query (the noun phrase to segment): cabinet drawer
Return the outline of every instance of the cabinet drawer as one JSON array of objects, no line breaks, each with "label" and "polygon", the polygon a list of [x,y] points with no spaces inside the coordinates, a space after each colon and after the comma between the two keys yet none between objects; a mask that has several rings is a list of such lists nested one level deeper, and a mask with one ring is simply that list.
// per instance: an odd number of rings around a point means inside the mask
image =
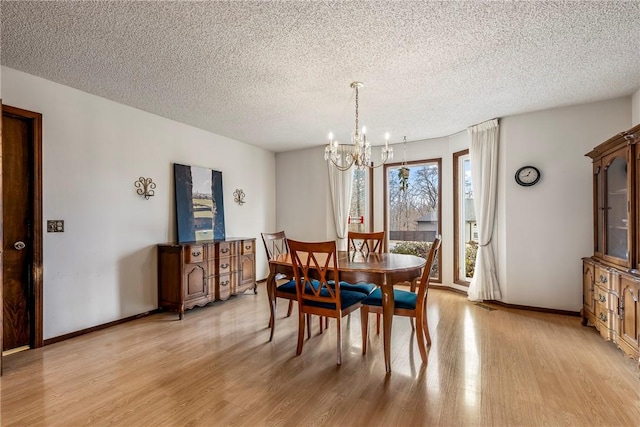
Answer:
[{"label": "cabinet drawer", "polygon": [[232,250],[234,245],[230,242],[220,242],[218,245],[218,253],[219,257],[227,257],[234,254]]},{"label": "cabinet drawer", "polygon": [[230,257],[222,257],[224,258],[219,258],[218,263],[218,268],[217,270],[218,274],[227,274],[231,272],[232,270],[232,262]]},{"label": "cabinet drawer", "polygon": [[595,303],[601,305],[606,308],[606,310],[614,312],[618,310],[618,300],[617,296],[608,289],[604,288],[600,286],[596,285],[594,288],[594,295]]},{"label": "cabinet drawer", "polygon": [[231,274],[225,274],[223,275],[217,276],[216,281],[216,299],[221,300],[225,300],[229,298],[231,294],[232,283],[231,282]]},{"label": "cabinet drawer", "polygon": [[[609,269],[597,266],[595,268],[594,281],[596,285],[606,289],[613,289],[613,275]],[[596,296],[596,302],[598,299],[597,294]]]},{"label": "cabinet drawer", "polygon": [[185,247],[185,262],[188,264],[204,262],[204,247],[201,245],[189,245]]},{"label": "cabinet drawer", "polygon": [[596,319],[598,322],[609,330],[615,330],[615,322],[616,318],[614,312],[609,310],[605,303],[601,303],[596,300],[596,304],[595,313]]},{"label": "cabinet drawer", "polygon": [[255,251],[255,241],[253,240],[246,240],[242,242],[241,253],[242,255],[247,254],[253,254]]}]

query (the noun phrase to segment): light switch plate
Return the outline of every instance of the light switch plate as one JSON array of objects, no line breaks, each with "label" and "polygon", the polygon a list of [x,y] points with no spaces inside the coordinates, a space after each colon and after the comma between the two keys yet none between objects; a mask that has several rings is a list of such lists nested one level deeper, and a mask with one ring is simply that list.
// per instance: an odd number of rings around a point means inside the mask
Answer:
[{"label": "light switch plate", "polygon": [[47,220],[47,232],[64,232],[64,220]]}]

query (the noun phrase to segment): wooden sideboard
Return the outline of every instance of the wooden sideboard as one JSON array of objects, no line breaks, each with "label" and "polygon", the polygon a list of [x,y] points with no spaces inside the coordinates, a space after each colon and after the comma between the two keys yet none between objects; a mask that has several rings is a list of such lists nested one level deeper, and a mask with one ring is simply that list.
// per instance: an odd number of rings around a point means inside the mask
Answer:
[{"label": "wooden sideboard", "polygon": [[583,324],[593,325],[605,339],[613,342],[628,355],[640,362],[640,231],[640,125],[629,130],[619,133],[596,147],[588,155],[593,161],[593,187],[594,251],[593,256],[583,259]]},{"label": "wooden sideboard", "polygon": [[179,243],[158,244],[158,305],[160,309],[176,310],[181,320],[186,310],[198,306],[203,306],[213,301],[223,300],[251,289],[257,294],[255,270],[255,238],[229,238],[224,240],[213,240]]}]

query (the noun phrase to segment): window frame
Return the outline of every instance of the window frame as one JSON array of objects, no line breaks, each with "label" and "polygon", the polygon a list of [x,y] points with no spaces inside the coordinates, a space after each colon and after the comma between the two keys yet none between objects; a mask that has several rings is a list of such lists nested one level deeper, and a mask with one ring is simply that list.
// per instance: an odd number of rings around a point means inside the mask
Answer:
[{"label": "window frame", "polygon": [[460,161],[462,157],[469,155],[469,149],[466,149],[453,153],[453,197],[454,201],[453,206],[454,224],[453,267],[454,278],[453,282],[456,284],[468,287],[470,284],[470,280],[467,280],[466,274],[461,279],[460,274],[461,269],[460,260],[460,249],[461,251],[460,242],[461,232],[460,228],[461,216],[461,210],[460,201],[462,195],[460,185],[461,185],[460,176],[461,172],[460,167]]}]

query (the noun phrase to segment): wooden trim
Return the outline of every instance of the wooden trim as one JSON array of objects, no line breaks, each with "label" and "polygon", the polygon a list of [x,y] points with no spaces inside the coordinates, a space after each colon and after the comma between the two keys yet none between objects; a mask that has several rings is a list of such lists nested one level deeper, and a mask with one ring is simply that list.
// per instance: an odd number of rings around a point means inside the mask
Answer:
[{"label": "wooden trim", "polygon": [[[368,193],[369,199],[369,231],[372,232],[374,231],[374,205],[373,201],[374,193],[373,188],[374,190],[374,170],[371,168],[368,174],[369,176],[369,195]],[[383,228],[384,230],[384,225]]]},{"label": "wooden trim", "polygon": [[[0,251],[0,375],[1,377],[3,372],[2,357],[1,355],[3,347],[3,309],[4,305],[3,298],[3,251]],[[0,248],[4,248],[3,231],[3,201],[1,196],[0,198]],[[2,120],[0,120],[0,165],[1,165],[3,155],[2,148],[3,148],[2,141]],[[0,195],[2,194],[3,176],[2,166],[0,169]],[[0,117],[1,119],[3,108],[2,101],[0,98]]]},{"label": "wooden trim", "polygon": [[580,312],[576,312],[572,311],[547,308],[529,306],[513,304],[506,303],[501,301],[492,300],[488,300],[483,303],[491,304],[507,308],[514,309],[547,313],[554,314],[564,315],[576,317],[580,317],[581,316]]},{"label": "wooden trim", "polygon": [[155,309],[150,311],[142,313],[132,316],[92,327],[77,331],[55,337],[44,340],[44,345],[48,345],[93,332],[109,328],[110,327],[125,323],[141,318],[145,317],[162,312],[162,309]]},{"label": "wooden trim", "polygon": [[[593,251],[596,256],[603,258],[602,250],[604,246],[603,237],[602,235],[598,236],[600,229],[598,218],[599,209],[598,202],[602,203],[604,206],[604,201],[600,199],[599,195],[601,192],[604,198],[603,181],[603,173],[601,165],[601,159],[597,159],[593,161],[592,172],[592,196],[593,234]],[[603,223],[604,221],[604,213],[602,213],[603,217]]]},{"label": "wooden trim", "polygon": [[33,155],[32,164],[33,175],[32,178],[33,192],[31,201],[33,210],[32,214],[33,240],[33,262],[32,269],[34,300],[33,314],[34,316],[34,335],[32,338],[34,348],[43,347],[43,254],[42,245],[43,238],[42,189],[42,114],[10,106],[4,105],[2,109],[3,114],[8,114],[27,119],[32,120],[33,137],[31,150]]},{"label": "wooden trim", "polygon": [[454,260],[453,264],[454,272],[454,283],[463,286],[469,286],[470,282],[465,279],[467,278],[460,278],[460,265],[459,254],[460,246],[459,242],[460,238],[460,213],[461,209],[459,201],[460,201],[459,162],[460,157],[470,154],[468,149],[457,152],[453,153],[453,193],[454,201],[453,206],[454,216],[454,246]]},{"label": "wooden trim", "polygon": [[463,295],[467,295],[467,291],[465,291],[454,288],[444,285],[436,285],[430,284],[429,287],[431,289],[435,289],[448,291],[461,294]]},{"label": "wooden trim", "polygon": [[[482,302],[483,304],[500,306],[504,308],[521,310],[539,312],[577,317],[581,316],[580,312],[575,312],[566,310],[562,310],[539,307],[511,304],[500,301],[492,300],[487,300]],[[453,288],[448,286],[440,285],[429,285],[430,289],[437,289],[460,294],[467,295],[467,291]]]}]

